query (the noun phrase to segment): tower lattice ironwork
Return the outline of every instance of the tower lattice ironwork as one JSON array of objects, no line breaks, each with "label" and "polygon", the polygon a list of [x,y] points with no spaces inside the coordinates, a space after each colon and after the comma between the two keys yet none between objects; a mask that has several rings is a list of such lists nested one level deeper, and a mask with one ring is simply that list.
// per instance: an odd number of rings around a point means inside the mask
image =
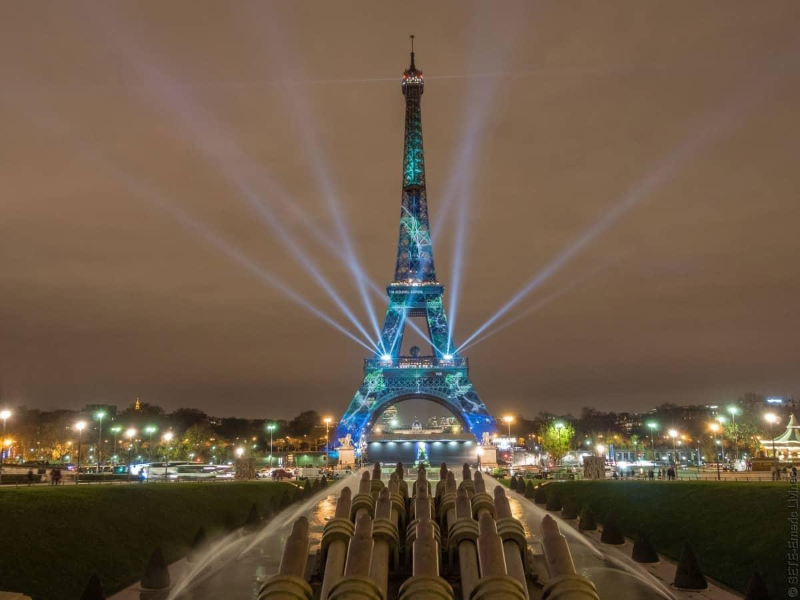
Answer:
[{"label": "tower lattice ironwork", "polygon": [[[402,193],[399,237],[394,280],[387,287],[389,301],[379,343],[381,351],[365,361],[363,381],[337,427],[337,436],[342,438],[349,434],[355,442],[363,442],[366,434],[386,408],[404,400],[422,398],[441,404],[457,416],[466,432],[471,432],[479,441],[484,433],[494,433],[496,425],[470,381],[468,359],[459,355],[453,342],[443,304],[444,286],[437,280],[431,238],[426,190],[421,111],[421,99],[424,89],[423,73],[415,66],[415,55],[412,47],[410,67],[403,72],[402,92],[405,97],[405,126]],[[420,356],[416,351],[410,356],[400,356],[403,334],[409,317],[424,317],[431,349],[430,355]]]}]

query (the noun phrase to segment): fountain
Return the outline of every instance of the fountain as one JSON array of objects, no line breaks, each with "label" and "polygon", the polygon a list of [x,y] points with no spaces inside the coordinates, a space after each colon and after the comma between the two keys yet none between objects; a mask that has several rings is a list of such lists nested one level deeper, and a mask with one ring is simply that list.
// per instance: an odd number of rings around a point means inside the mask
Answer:
[{"label": "fountain", "polygon": [[[401,466],[390,472],[377,467],[352,475],[281,513],[260,530],[247,536],[235,531],[198,554],[170,591],[168,599],[212,600],[220,597],[261,599],[296,598],[327,600],[358,598],[381,600],[449,599],[474,600],[515,599],[592,600],[610,598],[621,600],[680,599],[688,596],[654,576],[649,564],[633,557],[621,546],[601,544],[599,532],[582,533],[563,519],[497,484],[493,478],[465,467],[457,472],[447,469],[405,471]],[[647,560],[653,560],[651,552],[636,552]],[[662,560],[662,568],[676,569]]]}]

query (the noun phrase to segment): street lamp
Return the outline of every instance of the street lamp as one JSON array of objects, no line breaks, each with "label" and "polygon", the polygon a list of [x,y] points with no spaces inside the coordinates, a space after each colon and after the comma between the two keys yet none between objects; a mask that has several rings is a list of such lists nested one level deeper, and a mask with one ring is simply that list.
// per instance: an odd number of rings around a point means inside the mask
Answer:
[{"label": "street lamp", "polygon": [[79,482],[80,461],[81,457],[81,442],[82,432],[86,425],[86,421],[79,421],[73,426],[78,432],[79,437],[78,440],[78,445],[76,465],[76,486]]},{"label": "street lamp", "polygon": [[[6,426],[8,418],[10,418],[12,414],[10,410],[5,409],[0,412],[0,417],[3,421],[3,439],[5,439],[6,431]],[[7,451],[3,449],[0,449],[0,485],[2,482],[2,465],[4,460],[6,456]]]},{"label": "street lamp", "polygon": [[137,432],[135,428],[130,428],[125,431],[125,437],[127,437],[129,441],[128,454],[127,468],[128,472],[128,483],[130,483],[131,477],[131,456],[133,440]]},{"label": "street lamp", "polygon": [[653,456],[653,462],[655,466],[655,460],[656,460],[654,440],[654,430],[658,428],[658,424],[653,421],[647,422],[647,426],[650,430],[651,440],[651,444]]},{"label": "street lamp", "polygon": [[157,431],[157,427],[150,425],[145,427],[144,431],[149,434],[148,452],[148,456],[149,462],[152,462],[152,442],[153,434]]},{"label": "street lamp", "polygon": [[328,417],[324,419],[326,427],[326,466],[328,466],[330,457],[329,456],[329,427],[332,419]]},{"label": "street lamp", "polygon": [[102,421],[106,414],[105,411],[100,410],[95,414],[95,418],[99,421],[98,432],[97,459],[97,472],[99,476],[101,469],[101,452],[100,448],[102,441]]},{"label": "street lamp", "polygon": [[674,428],[667,431],[672,440],[673,451],[672,462],[677,465],[679,463],[676,459],[676,446],[675,448],[676,439],[678,436],[678,431]]},{"label": "street lamp", "polygon": [[723,415],[719,415],[714,418],[720,425],[720,430],[721,434],[719,443],[721,451],[722,457],[722,462],[726,462],[725,456],[724,443],[724,425],[727,419]]},{"label": "street lamp", "polygon": [[720,472],[719,455],[716,446],[718,444],[717,437],[717,433],[720,429],[720,425],[716,422],[712,422],[709,427],[714,433],[715,454],[715,458],[717,469],[717,480],[721,480]]},{"label": "street lamp", "polygon": [[502,417],[503,422],[507,423],[508,429],[508,437],[511,438],[511,431],[510,427],[514,420],[514,417],[510,415],[506,415]]},{"label": "street lamp", "polygon": [[598,453],[599,457],[604,457],[605,453],[605,446],[602,444],[597,444],[595,448]]},{"label": "street lamp", "polygon": [[727,407],[727,411],[731,414],[732,422],[732,427],[734,435],[734,444],[735,456],[735,460],[737,463],[739,459],[738,450],[738,433],[736,429],[735,420],[736,415],[740,413],[740,409],[734,405]]},{"label": "street lamp", "polygon": [[241,459],[244,454],[245,450],[245,448],[243,447],[238,447],[235,452],[236,452],[237,457]]},{"label": "street lamp", "polygon": [[113,454],[113,463],[116,464],[117,446],[117,439],[118,435],[122,430],[121,426],[117,425],[112,427],[110,429],[113,434],[114,439]]},{"label": "street lamp", "polygon": [[266,428],[269,432],[270,436],[270,449],[269,466],[271,469],[271,465],[273,456],[273,433],[277,426],[273,423],[271,423],[266,426]]},{"label": "street lamp", "polygon": [[764,416],[765,420],[770,424],[770,436],[772,440],[773,455],[774,465],[775,471],[774,476],[777,480],[778,464],[776,450],[775,445],[774,426],[779,420],[778,416],[773,413],[766,413]]},{"label": "street lamp", "polygon": [[162,435],[162,440],[164,441],[165,445],[164,459],[165,463],[165,469],[164,473],[165,481],[166,483],[168,480],[168,461],[169,447],[169,443],[173,438],[173,434],[170,430]]}]

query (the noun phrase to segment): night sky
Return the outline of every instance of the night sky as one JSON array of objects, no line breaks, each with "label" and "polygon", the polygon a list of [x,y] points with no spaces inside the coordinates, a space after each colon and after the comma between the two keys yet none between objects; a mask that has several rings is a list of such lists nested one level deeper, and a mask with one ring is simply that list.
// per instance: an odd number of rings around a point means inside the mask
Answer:
[{"label": "night sky", "polygon": [[[308,407],[339,416],[361,381],[365,349],[297,303],[298,294],[355,334],[360,335],[298,257],[298,249],[335,288],[369,333],[373,329],[346,263],[344,233],[368,276],[382,288],[393,277],[399,216],[404,108],[399,79],[408,62],[408,33],[416,34],[417,63],[426,76],[423,115],[428,191],[438,276],[447,287],[445,305],[457,286],[455,340],[463,341],[529,282],[532,290],[483,333],[525,315],[467,351],[474,383],[491,412],[579,411],[585,404],[608,410],[645,410],[662,402],[713,403],[733,400],[748,389],[779,396],[800,395],[800,110],[800,5],[797,1],[658,3],[544,2],[540,3],[368,2],[245,3],[184,1],[5,3],[0,29],[0,404],[77,408],[90,401],[129,405],[137,397],[170,409],[191,405],[221,416],[288,417]],[[320,242],[320,233],[337,242],[340,253]],[[386,303],[372,301],[380,323]]]}]

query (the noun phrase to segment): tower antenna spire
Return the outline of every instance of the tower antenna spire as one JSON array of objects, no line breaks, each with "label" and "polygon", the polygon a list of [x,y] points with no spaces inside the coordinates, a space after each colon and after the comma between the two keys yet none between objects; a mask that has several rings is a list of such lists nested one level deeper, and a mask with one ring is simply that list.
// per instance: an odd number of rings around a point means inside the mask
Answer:
[{"label": "tower antenna spire", "polygon": [[411,45],[411,66],[410,64],[411,69],[415,69],[415,65],[414,40],[415,36],[416,35],[412,34],[408,37],[410,37]]}]

